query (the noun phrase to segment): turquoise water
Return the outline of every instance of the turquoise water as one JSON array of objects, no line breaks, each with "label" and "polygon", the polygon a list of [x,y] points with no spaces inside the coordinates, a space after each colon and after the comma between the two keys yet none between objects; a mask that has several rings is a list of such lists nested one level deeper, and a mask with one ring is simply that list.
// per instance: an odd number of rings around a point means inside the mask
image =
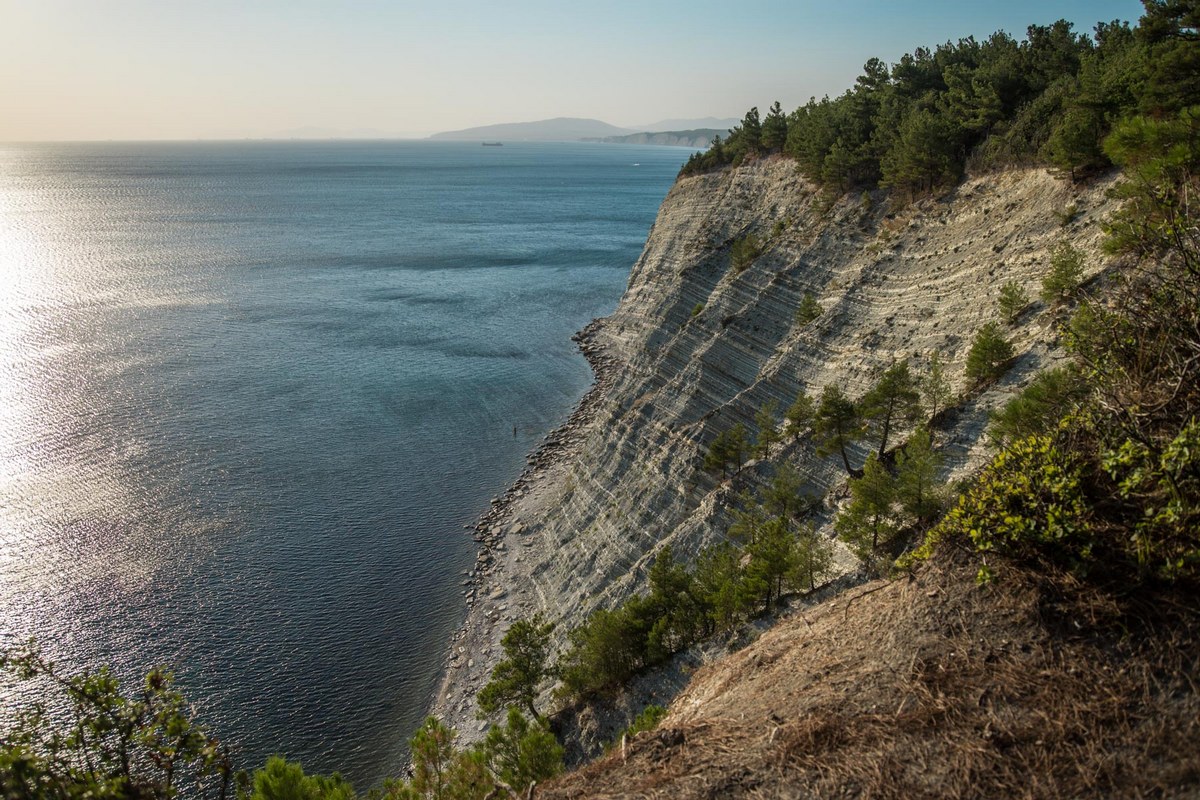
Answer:
[{"label": "turquoise water", "polygon": [[110,663],[128,680],[155,664],[173,665],[199,713],[249,767],[278,751],[316,770],[340,769],[363,788],[397,769],[435,686],[448,637],[462,617],[460,574],[473,565],[475,544],[463,529],[521,470],[525,452],[565,417],[591,379],[568,337],[614,307],[673,176],[688,153],[681,149],[592,145],[510,144],[500,148],[441,142],[0,145],[0,640],[37,637],[54,658],[75,668]]}]

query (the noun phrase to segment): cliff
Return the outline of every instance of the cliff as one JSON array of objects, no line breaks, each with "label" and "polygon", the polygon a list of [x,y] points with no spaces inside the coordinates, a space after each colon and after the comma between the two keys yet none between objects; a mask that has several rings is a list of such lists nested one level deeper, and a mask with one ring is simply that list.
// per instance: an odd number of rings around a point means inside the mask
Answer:
[{"label": "cliff", "polygon": [[[723,537],[728,522],[722,509],[730,492],[753,486],[768,475],[753,462],[731,483],[701,470],[703,455],[714,436],[739,421],[752,431],[754,412],[771,399],[785,409],[801,389],[813,394],[835,381],[852,397],[860,396],[895,359],[907,358],[919,373],[936,351],[961,390],[966,352],[976,328],[997,317],[995,301],[1004,282],[1016,279],[1035,297],[1053,245],[1065,239],[1090,254],[1089,275],[1100,271],[1098,220],[1111,210],[1105,194],[1110,178],[1078,186],[1035,169],[968,178],[950,195],[890,212],[880,192],[828,202],[783,159],[770,159],[719,172],[679,180],[664,202],[617,310],[590,336],[589,351],[604,367],[605,387],[589,399],[588,412],[550,438],[560,457],[539,457],[477,532],[485,547],[465,594],[471,611],[456,638],[435,710],[471,740],[486,726],[474,719],[474,697],[500,653],[499,640],[510,621],[540,612],[557,621],[560,638],[594,608],[611,606],[640,589],[653,554],[666,542],[683,556]],[[1020,355],[1001,381],[964,402],[950,415],[942,442],[949,480],[979,465],[987,452],[981,438],[988,414],[1039,371],[1061,357],[1053,315],[1036,303],[1009,333]],[[803,440],[782,445],[772,458],[795,464],[814,494],[826,496],[826,522],[846,477],[838,460],[819,458]],[[730,268],[730,245],[749,232],[764,242],[762,255],[740,274]],[[794,312],[806,291],[814,294],[825,312],[808,325],[797,325]],[[838,554],[843,571],[854,571],[852,556]],[[851,456],[861,464],[866,447]]]}]

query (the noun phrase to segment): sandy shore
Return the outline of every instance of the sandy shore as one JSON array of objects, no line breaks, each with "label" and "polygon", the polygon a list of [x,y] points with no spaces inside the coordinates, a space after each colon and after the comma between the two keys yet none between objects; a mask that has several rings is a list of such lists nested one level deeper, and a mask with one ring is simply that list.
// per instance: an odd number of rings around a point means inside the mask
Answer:
[{"label": "sandy shore", "polygon": [[429,712],[459,732],[459,744],[468,744],[481,738],[489,724],[477,718],[476,697],[502,653],[501,639],[514,620],[531,617],[543,607],[533,592],[527,556],[532,548],[545,547],[540,526],[546,510],[560,499],[570,459],[579,453],[588,427],[594,422],[598,408],[614,382],[619,363],[597,342],[604,321],[595,319],[573,337],[592,368],[595,379],[564,425],[546,435],[538,449],[527,457],[528,466],[506,492],[492,500],[491,506],[470,529],[480,548],[474,569],[464,578],[462,593],[469,612],[463,625],[455,632],[444,662],[444,676],[437,694]]}]

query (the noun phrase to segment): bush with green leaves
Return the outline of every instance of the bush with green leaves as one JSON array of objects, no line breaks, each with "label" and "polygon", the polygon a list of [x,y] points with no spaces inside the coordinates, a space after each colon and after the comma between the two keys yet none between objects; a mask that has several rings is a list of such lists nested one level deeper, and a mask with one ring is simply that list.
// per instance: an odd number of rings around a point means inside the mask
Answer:
[{"label": "bush with green leaves", "polygon": [[916,557],[927,557],[938,543],[948,538],[969,541],[977,552],[985,555],[994,553],[1031,565],[1047,559],[1063,566],[1083,566],[1091,560],[1094,541],[1090,524],[1091,508],[1085,493],[1083,468],[1078,459],[1050,436],[1034,436],[1014,442],[996,455],[955,506],[931,532]]},{"label": "bush with green leaves", "polygon": [[1172,578],[1187,575],[1200,568],[1200,421],[1192,419],[1165,446],[1128,439],[1101,454],[1103,468],[1116,483],[1119,496],[1126,502],[1134,502],[1142,513],[1131,522],[1133,535],[1128,542],[1141,572]]},{"label": "bush with green leaves", "polygon": [[978,384],[997,379],[1003,374],[1014,355],[1014,347],[1003,334],[999,326],[992,321],[982,326],[977,332],[967,356],[966,369],[967,378]]}]

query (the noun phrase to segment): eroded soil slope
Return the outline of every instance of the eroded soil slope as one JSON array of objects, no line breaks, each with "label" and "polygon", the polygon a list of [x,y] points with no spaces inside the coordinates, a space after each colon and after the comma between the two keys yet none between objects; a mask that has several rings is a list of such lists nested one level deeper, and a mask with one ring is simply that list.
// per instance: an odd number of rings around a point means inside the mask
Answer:
[{"label": "eroded soil slope", "polygon": [[602,760],[537,789],[537,798],[618,797],[695,798],[1172,797],[1200,797],[1200,705],[1197,694],[1197,616],[1169,597],[1126,599],[1120,607],[1111,597],[1061,579],[1054,581],[1007,573],[989,587],[976,587],[969,566],[924,568],[914,577],[865,585],[785,621],[740,652],[700,669],[656,731],[640,734]]}]

